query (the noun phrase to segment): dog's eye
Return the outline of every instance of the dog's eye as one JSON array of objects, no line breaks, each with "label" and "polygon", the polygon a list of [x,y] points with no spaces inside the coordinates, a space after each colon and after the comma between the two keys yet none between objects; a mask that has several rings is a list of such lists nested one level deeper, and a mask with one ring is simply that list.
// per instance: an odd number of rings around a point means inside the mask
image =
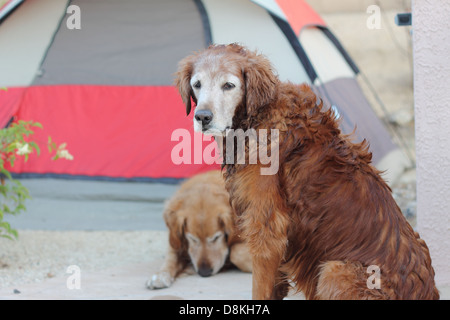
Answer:
[{"label": "dog's eye", "polygon": [[223,85],[222,89],[223,87],[223,90],[230,90],[236,87],[235,86],[233,83],[227,82]]},{"label": "dog's eye", "polygon": [[219,233],[215,235],[209,240],[210,243],[214,243],[223,236],[221,235],[223,234]]},{"label": "dog's eye", "polygon": [[198,238],[188,233],[186,235],[187,239],[191,241],[192,243],[197,244],[200,242]]},{"label": "dog's eye", "polygon": [[199,80],[195,82],[193,86],[194,88],[199,89],[201,88],[201,84]]}]

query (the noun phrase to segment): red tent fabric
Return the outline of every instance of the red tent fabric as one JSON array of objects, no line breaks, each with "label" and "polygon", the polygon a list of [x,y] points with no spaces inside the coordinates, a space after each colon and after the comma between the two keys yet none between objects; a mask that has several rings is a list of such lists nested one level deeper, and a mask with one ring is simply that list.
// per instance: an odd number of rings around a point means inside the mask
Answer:
[{"label": "red tent fabric", "polygon": [[[33,86],[28,88],[21,102],[21,106],[15,116],[17,119],[38,121],[43,125],[44,130],[36,129],[32,139],[42,147],[46,145],[49,136],[57,143],[67,142],[69,152],[75,157],[73,161],[62,160],[50,161],[51,155],[43,149],[40,156],[31,155],[26,163],[19,159],[11,170],[16,173],[51,174],[74,176],[116,178],[133,180],[146,179],[183,178],[218,167],[218,164],[208,165],[202,160],[194,159],[194,154],[198,152],[202,153],[204,148],[213,142],[195,140],[192,125],[192,115],[186,118],[183,104],[176,89],[172,86],[113,86],[60,85],[58,86]],[[190,160],[177,154],[173,155],[171,150],[181,143],[189,143],[192,149]],[[183,129],[181,137],[174,135],[174,128]],[[16,95],[16,89],[10,93]],[[181,158],[186,161],[179,164]]]},{"label": "red tent fabric", "polygon": [[10,120],[12,115],[16,113],[19,108],[21,101],[23,95],[25,91],[25,88],[8,88],[4,90],[0,90],[0,128],[5,127]]},{"label": "red tent fabric", "polygon": [[326,27],[325,23],[318,13],[317,13],[304,1],[300,0],[275,0],[280,7],[284,13],[286,17],[288,22],[295,33],[298,36],[304,27],[313,25],[316,26],[321,26]]}]

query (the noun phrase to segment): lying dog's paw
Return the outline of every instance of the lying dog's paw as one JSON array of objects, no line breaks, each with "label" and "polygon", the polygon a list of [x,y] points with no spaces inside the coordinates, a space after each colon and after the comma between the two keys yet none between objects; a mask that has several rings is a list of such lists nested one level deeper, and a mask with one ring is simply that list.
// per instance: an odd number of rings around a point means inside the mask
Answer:
[{"label": "lying dog's paw", "polygon": [[170,276],[169,272],[162,271],[153,275],[150,280],[147,281],[146,285],[148,289],[157,289],[166,288],[170,287],[173,282],[174,282],[174,278]]}]

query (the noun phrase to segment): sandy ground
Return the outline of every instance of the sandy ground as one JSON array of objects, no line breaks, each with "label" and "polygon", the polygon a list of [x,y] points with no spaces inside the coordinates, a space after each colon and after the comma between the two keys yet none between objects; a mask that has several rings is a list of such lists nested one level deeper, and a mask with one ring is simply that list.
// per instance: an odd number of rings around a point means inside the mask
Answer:
[{"label": "sandy ground", "polygon": [[[102,226],[95,226],[93,231],[51,231],[19,230],[20,238],[16,242],[0,238],[0,299],[150,299],[156,296],[177,296],[186,299],[251,299],[251,275],[234,270],[228,271],[209,278],[204,278],[194,275],[180,277],[170,289],[151,291],[145,288],[144,283],[161,265],[167,245],[167,231],[98,231]],[[383,12],[382,28],[378,30],[369,30],[366,26],[367,13],[328,14],[322,15],[326,21],[375,88],[389,110],[390,118],[378,107],[374,108],[380,116],[395,122],[414,154],[414,133],[412,72],[408,29],[395,26],[392,21],[395,12]],[[394,186],[394,193],[403,211],[414,226],[415,222],[415,172],[413,167]],[[66,271],[69,265],[79,265],[81,278],[81,289],[70,290],[67,285],[67,281],[72,274]],[[450,298],[449,288],[443,288],[443,298]],[[370,100],[375,100],[362,81],[363,89],[367,92]]]},{"label": "sandy ground", "polygon": [[[182,275],[171,288],[158,290],[148,290],[145,286],[145,282],[161,266],[167,246],[167,231],[161,231],[37,231],[21,230],[19,240],[13,243],[0,238],[0,299],[128,299],[145,300],[163,296],[178,297],[185,299],[203,299],[210,300],[251,299],[251,274],[241,272],[237,270],[228,270],[209,278],[203,278],[188,272]],[[76,274],[80,275],[79,289],[73,288]],[[69,266],[77,266],[79,270],[71,270]]]}]

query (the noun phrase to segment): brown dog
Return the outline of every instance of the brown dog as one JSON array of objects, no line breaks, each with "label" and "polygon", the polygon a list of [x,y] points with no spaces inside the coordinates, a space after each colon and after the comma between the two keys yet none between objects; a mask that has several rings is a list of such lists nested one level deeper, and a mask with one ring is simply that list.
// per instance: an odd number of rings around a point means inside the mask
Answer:
[{"label": "brown dog", "polygon": [[163,216],[169,231],[169,248],[164,263],[159,272],[152,276],[146,286],[151,289],[165,288],[170,286],[176,278],[190,263],[199,275],[205,277],[215,274],[221,270],[228,260],[242,271],[251,272],[251,260],[247,247],[235,232],[235,226],[230,206],[228,193],[225,189],[222,173],[216,169],[193,177],[184,182],[167,204]]},{"label": "brown dog", "polygon": [[[194,128],[207,134],[222,136],[225,150],[224,163],[226,186],[229,192],[232,206],[240,220],[240,225],[253,257],[253,299],[283,298],[287,293],[289,279],[310,299],[439,299],[439,294],[434,283],[434,274],[428,249],[425,243],[407,222],[391,195],[391,190],[371,163],[371,154],[365,141],[359,144],[352,143],[349,137],[342,135],[332,110],[324,111],[316,96],[307,85],[297,86],[279,81],[266,58],[235,44],[214,46],[180,61],[176,82],[189,114],[191,107],[191,97],[197,105],[194,118]],[[241,129],[245,131],[267,129],[276,129],[267,141],[249,139],[245,141],[245,160],[251,159],[254,141],[259,149],[265,144],[278,153],[278,170],[272,174],[261,174],[266,164],[259,160],[256,164],[236,162],[236,148],[226,149],[228,129]]]}]

